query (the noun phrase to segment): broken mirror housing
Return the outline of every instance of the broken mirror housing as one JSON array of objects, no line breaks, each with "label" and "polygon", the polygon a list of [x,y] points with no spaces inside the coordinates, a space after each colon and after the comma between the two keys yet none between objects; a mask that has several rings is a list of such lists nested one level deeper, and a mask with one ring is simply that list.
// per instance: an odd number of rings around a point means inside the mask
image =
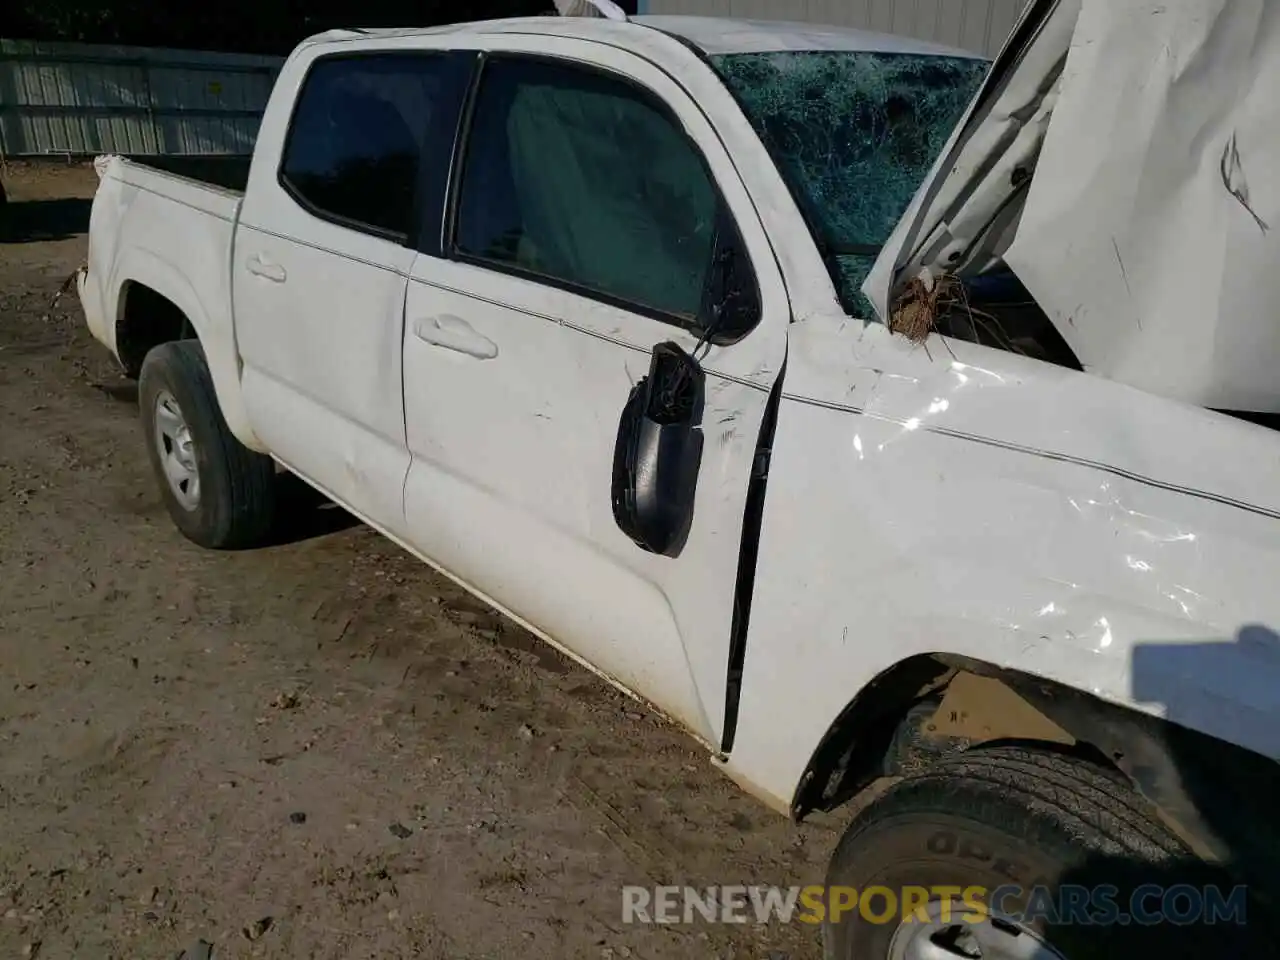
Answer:
[{"label": "broken mirror housing", "polygon": [[691,527],[703,441],[700,425],[706,376],[697,361],[672,341],[654,346],[649,373],[633,386],[620,418],[613,465],[612,502],[615,523],[636,544],[647,551],[671,557],[679,555]]}]

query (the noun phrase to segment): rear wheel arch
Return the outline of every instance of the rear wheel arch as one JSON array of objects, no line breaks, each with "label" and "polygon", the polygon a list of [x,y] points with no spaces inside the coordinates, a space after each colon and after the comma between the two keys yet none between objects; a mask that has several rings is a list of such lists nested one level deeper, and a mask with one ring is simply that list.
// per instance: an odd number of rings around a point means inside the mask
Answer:
[{"label": "rear wheel arch", "polygon": [[145,283],[135,280],[126,280],[120,287],[115,327],[115,346],[117,355],[128,377],[135,379],[139,376],[144,360],[151,349],[163,343],[198,337],[188,313],[171,298]]},{"label": "rear wheel arch", "polygon": [[127,377],[137,380],[148,352],[162,344],[188,340],[198,341],[204,351],[221,411],[233,435],[250,450],[260,453],[270,452],[254,430],[245,405],[241,382],[242,366],[233,332],[231,315],[214,322],[204,313],[199,300],[186,282],[149,254],[141,253],[131,259],[116,291],[114,327],[114,349]]}]

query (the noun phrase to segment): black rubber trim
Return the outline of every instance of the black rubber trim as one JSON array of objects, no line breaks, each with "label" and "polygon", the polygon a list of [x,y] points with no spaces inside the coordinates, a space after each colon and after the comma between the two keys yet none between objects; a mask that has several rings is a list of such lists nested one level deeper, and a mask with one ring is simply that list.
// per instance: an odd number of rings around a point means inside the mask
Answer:
[{"label": "black rubber trim", "polygon": [[733,748],[738,720],[747,641],[762,526],[764,503],[772,449],[786,368],[785,359],[768,397],[752,465],[745,507],[731,625],[725,699],[725,709],[720,751],[727,755]]},{"label": "black rubber trim", "polygon": [[432,255],[448,258],[449,251],[453,248],[457,225],[458,210],[467,151],[480,88],[489,58],[487,51],[476,51],[471,78],[463,103],[454,140],[438,247],[439,252]]}]

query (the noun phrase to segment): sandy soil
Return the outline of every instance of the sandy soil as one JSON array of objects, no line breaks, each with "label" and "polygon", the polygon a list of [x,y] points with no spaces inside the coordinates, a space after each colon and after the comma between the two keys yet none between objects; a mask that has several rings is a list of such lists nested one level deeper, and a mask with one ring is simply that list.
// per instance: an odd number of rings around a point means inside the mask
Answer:
[{"label": "sandy soil", "polygon": [[236,555],[204,552],[182,539],[167,519],[145,461],[133,387],[87,333],[73,292],[51,307],[58,286],[82,260],[94,176],[87,165],[10,166],[3,171],[11,202],[0,219],[0,549],[0,957],[171,958],[201,938],[215,945],[214,957],[315,958],[817,958],[817,933],[806,925],[627,927],[620,921],[623,884],[819,883],[836,835],[831,821],[797,829],[719,777],[693,742],[493,613],[345,514],[301,496],[285,543]]}]

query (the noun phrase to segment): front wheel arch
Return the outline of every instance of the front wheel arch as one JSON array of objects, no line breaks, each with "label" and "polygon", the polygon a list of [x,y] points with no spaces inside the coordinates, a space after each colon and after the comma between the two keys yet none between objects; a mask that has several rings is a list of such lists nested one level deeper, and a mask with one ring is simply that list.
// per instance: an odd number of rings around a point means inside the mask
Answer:
[{"label": "front wheel arch", "polygon": [[[945,700],[949,689],[976,678],[1005,687],[1023,703],[1022,716],[1034,722],[1008,725],[1006,717],[992,717],[987,734],[967,742],[942,743],[913,757],[919,769],[966,747],[1002,741],[1039,742],[1042,747],[1071,754],[1122,777],[1153,804],[1175,832],[1204,858],[1239,863],[1251,882],[1269,880],[1280,857],[1280,826],[1275,825],[1267,798],[1280,793],[1280,764],[1243,748],[1042,678],[975,660],[940,653],[902,660],[858,693],[834,723],[812,755],[793,800],[792,815],[800,820],[812,811],[836,809],[882,776],[898,745],[911,739],[907,727]],[[1056,728],[1064,736],[1054,739],[1044,731]]]}]

